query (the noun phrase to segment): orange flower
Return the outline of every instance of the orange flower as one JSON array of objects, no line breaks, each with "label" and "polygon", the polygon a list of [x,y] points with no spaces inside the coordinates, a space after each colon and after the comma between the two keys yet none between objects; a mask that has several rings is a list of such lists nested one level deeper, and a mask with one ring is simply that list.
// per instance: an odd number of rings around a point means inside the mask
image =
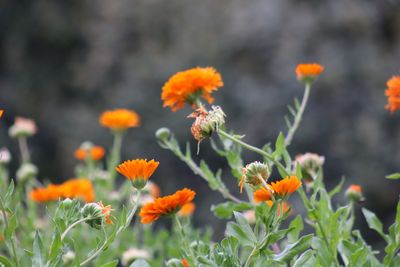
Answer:
[{"label": "orange flower", "polygon": [[185,188],[178,191],[171,195],[165,196],[166,197],[157,198],[152,202],[145,205],[141,210],[139,214],[142,223],[145,224],[153,222],[157,220],[162,216],[167,215],[174,213],[181,208],[186,204],[191,202],[194,198],[196,193],[189,189]]},{"label": "orange flower", "polygon": [[95,198],[93,186],[90,180],[84,179],[72,179],[61,184],[59,185],[50,184],[46,187],[33,189],[30,193],[30,198],[37,202],[41,202],[56,201],[60,199],[69,198],[78,198],[82,199],[86,202],[93,202]]},{"label": "orange flower", "polygon": [[162,93],[161,98],[164,102],[163,106],[165,107],[169,106],[174,111],[183,108],[186,103],[196,107],[196,101],[201,97],[207,100],[208,103],[212,103],[214,99],[211,95],[212,92],[218,90],[218,88],[223,86],[223,82],[221,76],[214,68],[210,67],[203,68],[199,67],[179,72],[172,76],[165,84],[162,89]]},{"label": "orange flower", "polygon": [[183,266],[186,267],[190,267],[186,259],[184,258],[183,257],[181,261]]},{"label": "orange flower", "polygon": [[254,201],[257,203],[266,201],[271,200],[271,193],[265,188],[263,187],[257,190],[253,193]]},{"label": "orange flower", "polygon": [[[277,210],[277,214],[280,215],[281,215],[281,209],[283,209],[283,213],[285,213],[289,210],[290,206],[289,203],[285,201],[280,204],[278,204]],[[273,203],[273,201],[269,200],[265,202],[267,203],[267,205],[271,207],[272,207]],[[281,206],[282,204],[282,208]]]},{"label": "orange flower", "polygon": [[103,215],[106,223],[109,224],[113,224],[112,220],[111,219],[111,213],[112,209],[111,205],[104,206],[102,202],[103,201],[101,201],[97,203],[100,207],[101,208],[101,212]]},{"label": "orange flower", "polygon": [[311,82],[315,80],[318,76],[319,75],[324,71],[324,67],[322,65],[314,63],[310,64],[301,64],[297,65],[295,72],[296,72],[297,78],[299,80],[305,82]]},{"label": "orange flower", "polygon": [[93,146],[92,148],[88,149],[81,148],[77,149],[74,153],[75,158],[76,158],[83,161],[84,160],[88,157],[93,160],[96,161],[97,161],[103,158],[105,154],[105,151],[103,147],[99,146]]},{"label": "orange flower", "polygon": [[109,110],[102,113],[99,120],[100,124],[104,127],[113,129],[114,130],[123,130],[125,129],[139,126],[140,122],[140,118],[138,114],[135,112],[131,110],[125,109],[116,109],[114,110]]},{"label": "orange flower", "polygon": [[0,109],[0,118],[1,118],[4,112],[5,111]]},{"label": "orange flower", "polygon": [[115,168],[120,174],[124,175],[127,179],[131,180],[132,184],[137,188],[140,189],[144,187],[147,181],[157,168],[159,164],[159,162],[153,160],[149,161],[145,159],[138,159],[134,160],[129,160],[122,163]]},{"label": "orange flower", "polygon": [[291,194],[297,190],[301,185],[301,183],[299,179],[295,176],[291,176],[283,179],[279,181],[271,183],[271,187],[273,191],[275,196],[280,197],[284,197]]},{"label": "orange flower", "polygon": [[179,217],[188,217],[192,215],[194,213],[196,206],[193,202],[191,202],[182,206],[182,207],[177,214],[178,214]]},{"label": "orange flower", "polygon": [[393,77],[387,81],[387,87],[388,87],[385,92],[385,94],[388,98],[388,103],[385,108],[391,111],[392,113],[400,109],[400,76],[395,76]]}]

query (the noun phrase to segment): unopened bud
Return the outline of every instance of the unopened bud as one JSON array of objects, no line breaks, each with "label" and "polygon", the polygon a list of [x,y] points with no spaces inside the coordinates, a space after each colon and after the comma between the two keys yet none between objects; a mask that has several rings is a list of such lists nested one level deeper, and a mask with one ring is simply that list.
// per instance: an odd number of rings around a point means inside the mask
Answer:
[{"label": "unopened bud", "polygon": [[241,192],[244,184],[245,183],[246,183],[251,185],[256,186],[262,183],[261,179],[262,180],[267,181],[269,177],[269,169],[267,165],[263,163],[256,161],[246,165],[246,167],[242,169],[242,178],[239,184]]},{"label": "unopened bud", "polygon": [[34,164],[30,163],[23,163],[16,173],[17,180],[23,182],[31,179],[35,177],[38,173],[38,169]]},{"label": "unopened bud", "polygon": [[349,187],[346,191],[346,197],[350,200],[356,202],[360,202],[364,200],[364,198],[362,192],[362,187],[359,185],[355,185],[353,184],[349,186]]},{"label": "unopened bud", "polygon": [[157,130],[155,134],[158,139],[161,140],[165,140],[169,138],[171,134],[170,129],[166,128],[167,127],[162,127]]},{"label": "unopened bud", "polygon": [[324,157],[314,153],[306,153],[296,156],[294,163],[294,171],[295,173],[296,163],[297,165],[298,163],[301,168],[302,172],[302,176],[305,182],[312,183],[316,177],[316,175],[321,167],[322,167],[325,161]]},{"label": "unopened bud", "polygon": [[88,218],[90,219],[85,222],[88,224],[92,227],[96,229],[100,229],[102,225],[103,220],[102,219],[102,209],[100,205],[96,203],[88,203],[84,205],[85,206],[81,209],[81,213],[84,218]]}]

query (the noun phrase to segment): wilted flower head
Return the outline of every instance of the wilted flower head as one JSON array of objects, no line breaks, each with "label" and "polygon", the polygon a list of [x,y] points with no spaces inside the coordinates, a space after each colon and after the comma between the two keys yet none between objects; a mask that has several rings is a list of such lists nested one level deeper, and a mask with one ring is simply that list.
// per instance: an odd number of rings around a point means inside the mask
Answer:
[{"label": "wilted flower head", "polygon": [[35,177],[38,173],[38,169],[34,164],[30,163],[23,163],[18,170],[17,169],[16,176],[18,181],[26,181],[31,179]]},{"label": "wilted flower head", "polygon": [[315,81],[318,77],[324,70],[324,68],[322,65],[314,63],[310,63],[312,64],[301,64],[297,65],[295,72],[296,72],[297,78],[299,80],[306,83],[311,83]]},{"label": "wilted flower head", "polygon": [[314,153],[306,153],[296,156],[294,163],[294,168],[296,168],[296,164],[299,164],[302,170],[303,179],[307,182],[312,182],[319,169],[324,165],[325,159],[324,157]]},{"label": "wilted flower head", "polygon": [[109,110],[102,113],[99,119],[100,124],[104,127],[109,128],[113,130],[120,131],[125,129],[139,126],[140,122],[140,118],[138,114],[134,111],[126,109],[118,109],[114,110]]},{"label": "wilted flower head", "polygon": [[162,89],[162,93],[161,98],[164,102],[163,106],[165,107],[169,106],[174,111],[183,108],[186,103],[194,107],[198,107],[196,103],[201,98],[207,99],[208,103],[212,103],[214,100],[211,94],[214,91],[218,90],[218,88],[223,86],[221,75],[213,68],[209,67],[203,68],[199,67],[180,72],[179,72],[172,76],[165,84]]},{"label": "wilted flower head", "polygon": [[11,160],[11,154],[9,150],[6,148],[4,147],[0,149],[0,164],[8,164]]},{"label": "wilted flower head", "polygon": [[10,127],[9,132],[10,137],[15,138],[24,137],[28,137],[33,135],[38,132],[37,131],[37,127],[34,121],[30,119],[20,117],[16,117],[15,119],[15,123]]},{"label": "wilted flower head", "polygon": [[95,146],[90,142],[85,142],[81,144],[81,145],[74,153],[75,158],[82,161],[88,159],[92,160],[97,161],[103,158],[105,154],[105,151],[103,147],[99,146]]},{"label": "wilted flower head", "polygon": [[211,111],[207,111],[204,107],[200,107],[188,116],[190,118],[196,118],[191,127],[191,132],[195,139],[200,142],[210,135],[225,123],[225,115],[221,108],[217,106],[213,106]]},{"label": "wilted flower head", "polygon": [[133,186],[138,189],[142,189],[146,184],[147,181],[157,168],[159,164],[159,162],[152,160],[148,161],[145,159],[136,159],[134,160],[129,160],[122,163],[116,167],[116,170],[130,180]]},{"label": "wilted flower head", "polygon": [[256,161],[246,165],[246,167],[242,169],[242,176],[241,180],[239,184],[240,188],[240,192],[242,192],[243,187],[245,182],[246,183],[255,186],[259,185],[263,182],[261,180],[267,181],[270,175],[268,166],[266,164]]},{"label": "wilted flower head", "polygon": [[386,95],[388,99],[388,103],[385,108],[391,111],[392,113],[400,109],[400,76],[393,76],[392,78],[387,81],[387,88],[385,92],[385,96]]},{"label": "wilted flower head", "polygon": [[348,189],[347,188],[345,195],[346,193],[347,198],[352,201],[357,202],[363,201],[364,199],[362,192],[362,187],[359,185],[351,184],[353,185],[350,185]]},{"label": "wilted flower head", "polygon": [[192,202],[196,194],[194,191],[186,188],[178,191],[171,195],[163,197],[157,198],[151,203],[146,204],[141,210],[139,214],[142,223],[145,224],[153,222],[159,219],[159,217],[171,214],[176,212],[186,204]]},{"label": "wilted flower head", "polygon": [[149,251],[148,250],[133,248],[129,248],[129,249],[124,252],[123,252],[121,260],[121,262],[123,266],[127,266],[137,259],[150,259],[151,256]]}]

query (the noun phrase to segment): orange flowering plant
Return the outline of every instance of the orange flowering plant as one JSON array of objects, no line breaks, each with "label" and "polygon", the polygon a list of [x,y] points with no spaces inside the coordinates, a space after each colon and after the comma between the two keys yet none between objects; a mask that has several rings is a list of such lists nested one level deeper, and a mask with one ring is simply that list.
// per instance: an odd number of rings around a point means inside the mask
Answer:
[{"label": "orange flowering plant", "polygon": [[[188,118],[194,119],[190,131],[198,146],[197,155],[192,155],[190,143],[184,151],[172,132],[167,128],[157,129],[156,136],[161,147],[171,151],[197,175],[208,183],[210,189],[219,192],[224,199],[223,203],[215,203],[210,208],[217,218],[227,220],[224,239],[212,240],[212,230],[194,229],[191,219],[197,208],[195,185],[165,193],[153,180],[162,161],[134,157],[122,160],[121,155],[124,134],[132,128],[140,126],[140,117],[135,111],[126,109],[107,110],[99,116],[99,124],[110,130],[113,140],[110,146],[99,146],[85,140],[73,153],[77,163],[74,178],[58,183],[39,178],[39,169],[33,164],[27,140],[39,131],[33,119],[17,118],[8,133],[18,142],[21,162],[13,180],[8,165],[12,158],[10,152],[5,148],[0,150],[0,228],[0,265],[8,267],[38,266],[42,267],[75,266],[100,266],[104,267],[127,266],[167,266],[171,267],[218,266],[242,266],[246,267],[285,266],[400,266],[400,204],[393,224],[386,231],[376,215],[365,207],[361,209],[368,225],[381,236],[386,247],[383,252],[376,251],[367,244],[360,231],[354,228],[355,215],[364,199],[362,186],[353,184],[342,190],[345,180],[341,180],[335,188],[328,190],[325,185],[323,174],[324,157],[315,153],[305,153],[292,157],[290,146],[301,123],[314,84],[325,69],[321,64],[298,64],[294,71],[297,78],[305,87],[301,101],[295,100],[293,106],[289,106],[290,115],[286,117],[287,130],[278,134],[276,140],[259,148],[247,143],[242,135],[228,129],[230,119],[220,106],[214,105],[214,94],[224,85],[221,74],[213,67],[199,67],[179,72],[171,77],[162,88],[161,97],[165,107],[175,110],[189,108]],[[217,155],[225,159],[231,173],[212,170],[205,160],[196,160],[207,139]],[[399,77],[395,76],[387,82],[388,109],[393,113],[400,108]],[[241,156],[248,151],[259,157],[257,161],[247,162]],[[153,227],[163,220],[171,223],[169,228]],[[331,199],[340,193],[347,199],[340,202]],[[232,190],[225,184],[230,179],[238,186]],[[399,180],[400,174],[394,173],[387,178]],[[0,110],[0,117],[8,114]]]}]

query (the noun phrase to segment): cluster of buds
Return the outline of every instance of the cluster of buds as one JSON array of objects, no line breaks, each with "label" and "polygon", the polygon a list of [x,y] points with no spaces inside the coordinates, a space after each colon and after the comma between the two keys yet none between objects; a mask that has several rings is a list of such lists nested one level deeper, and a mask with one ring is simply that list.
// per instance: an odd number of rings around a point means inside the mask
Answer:
[{"label": "cluster of buds", "polygon": [[202,106],[196,110],[187,117],[195,119],[191,127],[191,132],[195,139],[199,142],[212,135],[212,133],[218,130],[221,126],[225,124],[225,114],[222,109],[218,106],[212,106],[212,110],[208,111]]},{"label": "cluster of buds", "polygon": [[296,172],[296,166],[297,164],[301,167],[302,175],[304,181],[307,186],[312,186],[313,183],[316,177],[318,172],[323,165],[325,161],[324,157],[314,153],[307,153],[296,156],[294,163],[294,172]]},{"label": "cluster of buds", "polygon": [[362,188],[360,185],[356,185],[352,184],[353,185],[350,185],[348,189],[347,189],[345,193],[347,198],[351,201],[356,202],[362,202],[364,199],[364,197],[362,193]]},{"label": "cluster of buds", "polygon": [[85,204],[81,211],[83,218],[87,218],[89,219],[85,222],[95,229],[100,229],[104,223],[104,222],[108,224],[112,224],[112,222],[110,218],[111,216],[111,212],[112,210],[110,205],[106,206],[103,205],[101,201],[97,203],[89,203]]},{"label": "cluster of buds", "polygon": [[34,121],[30,119],[20,117],[16,117],[15,122],[11,127],[10,126],[9,133],[10,137],[15,138],[25,137],[29,137],[37,133],[37,127]]},{"label": "cluster of buds", "polygon": [[263,180],[264,181],[266,182],[268,180],[270,173],[268,165],[265,164],[257,161],[251,163],[246,165],[247,166],[242,169],[242,178],[239,184],[241,193],[245,182],[246,183],[249,184],[253,186],[257,186],[261,184]]}]

